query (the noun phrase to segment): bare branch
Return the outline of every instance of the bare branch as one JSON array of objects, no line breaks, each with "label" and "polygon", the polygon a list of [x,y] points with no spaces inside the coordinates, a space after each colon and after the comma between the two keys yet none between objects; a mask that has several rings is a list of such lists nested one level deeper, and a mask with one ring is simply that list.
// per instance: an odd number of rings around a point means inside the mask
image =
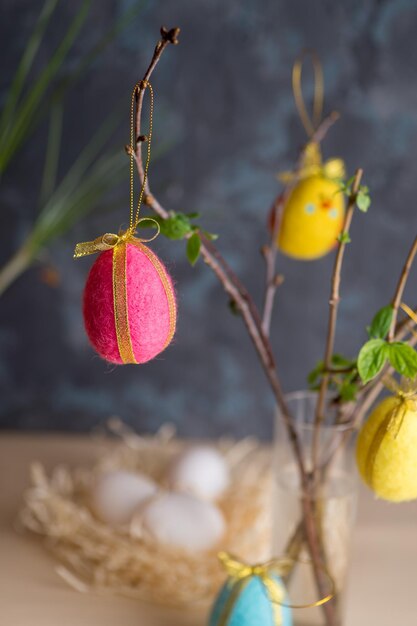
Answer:
[{"label": "bare branch", "polygon": [[355,207],[357,195],[363,173],[362,169],[358,169],[353,182],[345,217],[342,233],[340,238],[333,271],[331,285],[331,291],[329,303],[329,318],[324,360],[324,372],[321,381],[316,413],[316,427],[323,419],[324,405],[330,377],[329,372],[332,366],[332,358],[334,349],[334,345],[338,308],[340,300],[340,288],[341,272],[346,244],[345,238],[348,236]]},{"label": "bare branch", "polygon": [[391,342],[393,341],[396,324],[398,315],[398,311],[400,306],[403,294],[411,268],[415,257],[417,253],[417,236],[412,245],[402,270],[392,302],[393,310],[393,314],[388,336],[388,341]]}]

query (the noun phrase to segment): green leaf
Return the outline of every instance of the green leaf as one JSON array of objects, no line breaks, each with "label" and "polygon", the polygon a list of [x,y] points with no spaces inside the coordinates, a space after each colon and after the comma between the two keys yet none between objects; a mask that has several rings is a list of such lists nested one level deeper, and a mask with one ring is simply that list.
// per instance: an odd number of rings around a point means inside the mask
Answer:
[{"label": "green leaf", "polygon": [[52,193],[55,186],[59,161],[62,132],[63,106],[61,101],[54,101],[51,108],[47,145],[40,195],[40,203],[44,204]]},{"label": "green leaf", "polygon": [[198,259],[200,255],[201,242],[200,237],[198,233],[194,233],[187,241],[186,251],[187,257],[192,266],[194,266]]},{"label": "green leaf", "polygon": [[350,195],[351,191],[351,187],[355,178],[355,176],[353,176],[344,182],[342,181],[340,185],[340,187],[341,191],[345,193],[348,197]]},{"label": "green leaf", "polygon": [[314,369],[309,373],[307,377],[307,381],[310,387],[310,388],[314,386],[315,386],[322,374],[323,373],[324,365],[323,361],[319,361],[316,365]]},{"label": "green leaf", "polygon": [[377,312],[372,321],[370,326],[367,329],[368,334],[370,339],[378,338],[381,339],[385,339],[389,330],[391,323],[393,315],[393,308],[391,304],[382,308]]},{"label": "green leaf", "polygon": [[90,5],[90,0],[84,0],[55,52],[50,59],[44,69],[37,78],[34,84],[26,95],[21,105],[17,107],[12,122],[7,129],[7,132],[0,137],[0,172],[4,171],[11,158],[22,142],[26,139],[34,117],[36,116],[42,98],[54,78],[61,67],[69,51],[76,39],[86,19]]},{"label": "green leaf", "polygon": [[364,383],[368,382],[376,376],[380,372],[384,365],[388,356],[387,352],[387,343],[382,339],[372,339],[363,345],[359,353],[357,363],[358,371],[361,378]]},{"label": "green leaf", "polygon": [[339,394],[342,402],[350,402],[355,400],[359,388],[357,383],[349,380],[345,380],[339,387]]},{"label": "green leaf", "polygon": [[368,192],[366,188],[361,187],[358,192],[356,199],[356,203],[359,209],[363,212],[367,212],[371,203],[371,199]]},{"label": "green leaf", "polygon": [[352,367],[355,365],[355,361],[351,359],[349,359],[338,353],[334,353],[332,357],[332,365],[336,367],[344,368],[348,367]]},{"label": "green leaf", "polygon": [[[71,214],[71,224],[75,221],[78,216],[82,215],[84,210],[91,210],[94,206],[88,207],[80,203],[78,208],[74,199],[83,193],[83,185],[90,179],[91,184],[95,180],[89,176],[89,168],[99,155],[118,123],[118,115],[112,113],[105,121],[87,145],[81,152],[64,177],[40,211],[33,228],[30,238],[33,247],[40,247],[49,239],[53,237],[53,231],[57,227],[60,235],[63,231],[63,226],[67,217]],[[121,177],[121,169],[126,160],[125,154],[121,151],[116,155],[110,156],[106,155],[93,165],[97,176],[103,169],[103,159],[112,164],[114,170],[110,170],[110,166],[105,164],[108,180],[101,181],[108,189],[113,173],[120,181]],[[113,179],[113,186],[117,181]]]},{"label": "green leaf", "polygon": [[351,242],[351,239],[348,232],[341,232],[337,238],[337,239],[340,243],[347,244]]},{"label": "green leaf", "polygon": [[185,238],[188,234],[192,232],[192,227],[189,218],[185,215],[181,213],[174,213],[173,211],[167,219],[158,219],[160,226],[161,230],[161,234],[172,240],[180,240]]},{"label": "green leaf", "polygon": [[390,363],[395,370],[402,375],[408,378],[414,378],[417,374],[417,352],[412,347],[405,343],[401,342],[395,342],[388,345],[388,358]]},{"label": "green leaf", "polygon": [[6,133],[15,113],[16,107],[27,77],[32,66],[33,62],[41,43],[46,29],[52,15],[57,5],[58,0],[46,0],[42,8],[35,26],[27,41],[26,46],[6,96],[0,120],[0,132],[2,137]]}]

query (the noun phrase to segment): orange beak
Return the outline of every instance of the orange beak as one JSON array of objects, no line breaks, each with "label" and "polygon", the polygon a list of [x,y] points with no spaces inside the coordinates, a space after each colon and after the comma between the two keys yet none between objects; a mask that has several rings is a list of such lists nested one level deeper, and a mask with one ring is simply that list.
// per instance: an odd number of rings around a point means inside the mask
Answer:
[{"label": "orange beak", "polygon": [[321,199],[320,205],[323,210],[329,210],[332,206],[332,204],[331,199],[326,198],[322,198],[324,199]]}]

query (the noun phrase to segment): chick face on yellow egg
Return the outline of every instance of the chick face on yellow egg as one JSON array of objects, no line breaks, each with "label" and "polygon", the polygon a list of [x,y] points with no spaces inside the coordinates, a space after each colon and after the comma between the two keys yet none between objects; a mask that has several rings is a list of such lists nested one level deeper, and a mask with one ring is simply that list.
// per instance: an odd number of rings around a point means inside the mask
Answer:
[{"label": "chick face on yellow egg", "polygon": [[280,230],[277,243],[280,250],[285,254],[296,259],[309,260],[320,258],[332,250],[343,227],[344,215],[344,196],[340,189],[340,183],[321,174],[317,174],[302,179],[294,187],[284,208]]}]

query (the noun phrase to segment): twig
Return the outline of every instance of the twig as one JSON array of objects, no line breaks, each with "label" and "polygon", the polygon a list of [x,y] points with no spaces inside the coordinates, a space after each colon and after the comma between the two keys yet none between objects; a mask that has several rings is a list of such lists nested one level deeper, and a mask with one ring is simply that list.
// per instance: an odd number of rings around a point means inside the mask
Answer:
[{"label": "twig", "polygon": [[392,302],[393,310],[393,314],[390,327],[388,334],[388,341],[393,342],[394,335],[399,309],[403,294],[411,268],[415,257],[417,253],[417,236],[412,245],[402,270]]},{"label": "twig", "polygon": [[269,334],[276,290],[282,282],[282,278],[276,272],[277,244],[277,238],[281,227],[283,210],[292,189],[294,185],[287,185],[281,193],[276,198],[272,206],[270,213],[272,220],[271,234],[269,243],[264,246],[261,251],[265,260],[265,289],[263,309],[262,324],[263,331],[267,337]]},{"label": "twig", "polygon": [[[287,202],[297,180],[297,175],[301,168],[306,147],[304,145],[298,156],[294,172],[294,179],[286,185],[279,195],[275,199],[270,211],[271,221],[270,236],[269,241],[261,250],[265,260],[265,288],[262,321],[262,327],[266,336],[269,336],[272,315],[276,291],[283,281],[283,277],[276,273],[277,243],[278,236],[281,228],[283,211],[284,207]],[[322,121],[311,138],[308,143],[321,143],[324,139],[328,131],[339,118],[339,113],[333,111]]]},{"label": "twig", "polygon": [[[220,253],[211,242],[202,235],[200,248],[203,259],[216,275],[226,293],[234,300],[241,314],[249,335],[254,345],[282,416],[300,475],[302,508],[304,521],[305,534],[312,561],[314,574],[320,596],[326,595],[326,579],[323,567],[323,557],[321,552],[319,535],[316,523],[309,476],[305,466],[301,443],[291,415],[288,409],[278,376],[277,370],[271,347],[268,339],[263,331],[260,316],[251,296],[237,278]],[[151,193],[148,179],[146,183],[144,201],[152,210],[165,219],[170,215]],[[148,81],[160,57],[168,42],[164,37],[156,46],[151,63],[146,72],[143,80]],[[327,626],[336,626],[335,605],[331,602],[323,605]],[[140,137],[141,113],[144,93],[144,89],[140,89],[138,93],[136,115],[136,138]],[[141,141],[136,145],[135,158],[140,180],[143,181],[144,172],[141,151]],[[171,29],[170,33],[175,31],[178,35],[179,29]]]},{"label": "twig", "polygon": [[363,172],[360,168],[355,175],[347,208],[342,232],[340,238],[333,271],[331,285],[331,293],[329,303],[329,317],[324,360],[324,371],[322,376],[316,410],[315,423],[315,431],[313,441],[313,447],[317,452],[318,446],[317,438],[320,424],[324,418],[324,405],[330,377],[329,372],[331,368],[334,345],[337,316],[340,299],[340,288],[341,272],[346,244],[345,238],[348,237],[356,202],[356,198]]}]

